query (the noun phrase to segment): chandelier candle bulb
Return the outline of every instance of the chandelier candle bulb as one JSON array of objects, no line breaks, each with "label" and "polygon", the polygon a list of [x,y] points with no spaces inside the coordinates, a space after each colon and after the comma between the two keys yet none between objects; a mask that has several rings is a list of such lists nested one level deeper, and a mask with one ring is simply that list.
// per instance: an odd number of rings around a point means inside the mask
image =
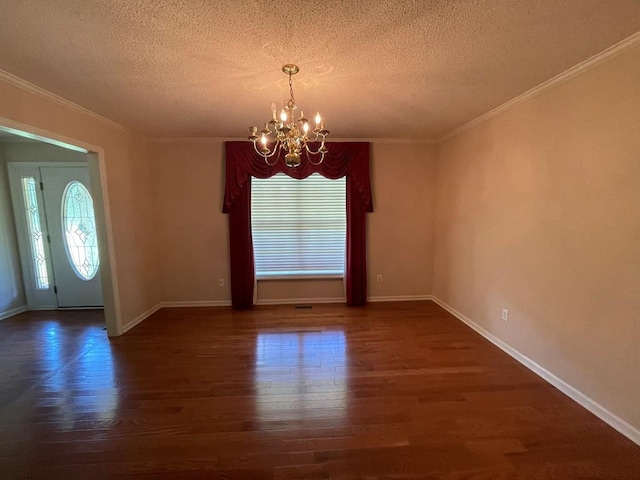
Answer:
[{"label": "chandelier candle bulb", "polygon": [[[302,110],[297,121],[293,112],[297,109],[293,92],[292,75],[299,73],[299,67],[293,64],[287,64],[282,67],[282,71],[289,76],[290,98],[285,103],[280,113],[280,121],[277,120],[277,111],[275,103],[271,104],[272,119],[265,124],[265,128],[261,132],[261,137],[257,137],[257,127],[250,127],[250,135],[248,139],[253,142],[254,150],[263,157],[267,165],[274,166],[283,153],[285,164],[289,167],[297,167],[302,163],[301,154],[304,154],[309,162],[314,165],[319,165],[324,160],[324,156],[329,152],[325,144],[326,137],[329,133],[318,112],[315,117],[316,127],[309,136],[309,121]],[[319,148],[314,151],[309,145],[313,142],[321,142]],[[268,142],[272,139],[276,143],[269,149]],[[262,146],[259,150],[257,143],[259,138]],[[273,162],[268,160],[275,156]]]},{"label": "chandelier candle bulb", "polygon": [[255,142],[258,138],[257,133],[257,127],[253,126],[249,127],[250,132],[250,136],[249,139]]}]

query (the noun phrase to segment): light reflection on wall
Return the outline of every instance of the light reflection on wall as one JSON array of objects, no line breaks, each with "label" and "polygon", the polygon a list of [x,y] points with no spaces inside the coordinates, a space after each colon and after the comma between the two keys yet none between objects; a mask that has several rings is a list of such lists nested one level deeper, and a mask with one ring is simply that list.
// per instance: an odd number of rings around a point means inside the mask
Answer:
[{"label": "light reflection on wall", "polygon": [[51,323],[43,330],[40,344],[42,369],[49,372],[56,372],[44,381],[43,389],[56,395],[47,396],[49,402],[54,399],[59,421],[63,429],[70,430],[74,428],[75,422],[79,420],[102,421],[110,421],[115,418],[119,402],[112,355],[110,345],[101,327],[87,327],[81,336],[74,339],[72,343],[59,334],[59,324]]},{"label": "light reflection on wall", "polygon": [[343,331],[314,331],[312,332],[270,333],[259,334],[256,341],[255,385],[257,393],[256,398],[256,411],[260,421],[280,421],[308,419],[318,417],[346,417],[346,368],[347,359],[346,338]]}]

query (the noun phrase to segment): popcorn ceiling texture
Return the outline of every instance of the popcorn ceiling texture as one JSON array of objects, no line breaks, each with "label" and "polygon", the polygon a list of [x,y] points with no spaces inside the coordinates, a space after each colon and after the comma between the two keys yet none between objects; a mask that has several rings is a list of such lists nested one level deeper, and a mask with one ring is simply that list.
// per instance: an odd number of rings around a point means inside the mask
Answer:
[{"label": "popcorn ceiling texture", "polygon": [[0,4],[0,68],[12,74],[148,136],[193,137],[246,137],[249,125],[269,120],[271,101],[280,104],[287,98],[287,78],[280,70],[282,63],[297,63],[302,70],[294,79],[296,101],[309,115],[320,109],[334,138],[378,138],[435,139],[443,135],[640,30],[640,2],[636,0],[604,0],[328,1],[318,2],[211,0],[60,0],[3,0]]}]

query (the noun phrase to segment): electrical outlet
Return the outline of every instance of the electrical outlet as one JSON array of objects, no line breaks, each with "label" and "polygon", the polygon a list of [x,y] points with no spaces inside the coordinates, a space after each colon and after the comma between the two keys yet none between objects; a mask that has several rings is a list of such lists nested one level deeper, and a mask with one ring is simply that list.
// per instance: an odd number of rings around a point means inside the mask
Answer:
[{"label": "electrical outlet", "polygon": [[224,287],[225,283],[225,282],[223,278],[219,278],[218,281],[219,288],[220,287]]},{"label": "electrical outlet", "polygon": [[504,321],[508,321],[509,316],[509,312],[508,309],[502,309],[501,318]]},{"label": "electrical outlet", "polygon": [[377,283],[381,283],[383,282],[383,278],[381,274],[378,274],[377,277]]}]

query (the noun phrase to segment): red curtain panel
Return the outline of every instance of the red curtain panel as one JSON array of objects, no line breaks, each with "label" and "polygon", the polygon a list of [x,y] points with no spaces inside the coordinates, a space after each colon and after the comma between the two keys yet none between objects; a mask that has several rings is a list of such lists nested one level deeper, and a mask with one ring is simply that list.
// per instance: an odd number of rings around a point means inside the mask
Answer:
[{"label": "red curtain panel", "polygon": [[223,212],[229,214],[229,229],[232,306],[237,309],[250,308],[253,304],[253,293],[255,281],[255,273],[251,227],[251,177],[268,178],[280,172],[297,179],[303,179],[316,172],[329,179],[336,179],[346,176],[347,231],[346,240],[346,273],[347,305],[356,306],[366,304],[366,212],[373,212],[373,207],[370,183],[369,154],[370,150],[369,143],[353,142],[327,143],[329,151],[321,165],[312,165],[302,154],[302,164],[296,168],[287,167],[281,160],[271,167],[256,153],[251,143],[246,141],[225,142],[225,157],[226,179]]}]

